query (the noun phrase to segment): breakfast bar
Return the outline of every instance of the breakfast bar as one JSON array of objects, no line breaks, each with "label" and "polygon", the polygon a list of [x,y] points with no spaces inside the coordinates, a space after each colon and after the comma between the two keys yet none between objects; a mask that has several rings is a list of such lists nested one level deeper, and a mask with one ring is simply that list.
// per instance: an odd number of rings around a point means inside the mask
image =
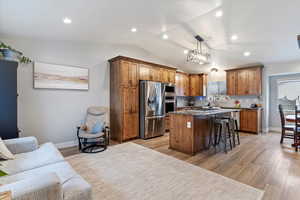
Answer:
[{"label": "breakfast bar", "polygon": [[206,149],[210,146],[214,123],[214,118],[217,116],[231,115],[229,114],[240,111],[236,109],[217,109],[215,110],[189,110],[177,111],[170,113],[170,131],[169,135],[170,145],[170,149],[176,150],[184,153],[193,155],[201,151]]}]

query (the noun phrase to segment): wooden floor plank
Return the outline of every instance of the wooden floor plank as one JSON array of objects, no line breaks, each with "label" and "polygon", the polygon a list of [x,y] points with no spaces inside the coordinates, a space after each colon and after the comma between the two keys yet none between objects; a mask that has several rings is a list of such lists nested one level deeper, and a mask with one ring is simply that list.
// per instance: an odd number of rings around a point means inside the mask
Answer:
[{"label": "wooden floor plank", "polygon": [[[162,153],[187,162],[197,166],[201,167],[259,189],[265,190],[265,194],[263,200],[295,200],[300,198],[300,153],[296,153],[291,146],[292,140],[285,140],[283,145],[279,144],[280,138],[280,134],[276,133],[271,133],[259,135],[241,133],[241,145],[237,146],[226,154],[224,152],[222,147],[205,151],[192,156],[169,149],[169,139],[168,135],[147,140],[138,139],[131,142],[133,142]],[[64,154],[62,155],[67,156],[79,153],[77,148],[68,148],[60,151]],[[117,144],[116,142],[112,142],[111,145]]]}]

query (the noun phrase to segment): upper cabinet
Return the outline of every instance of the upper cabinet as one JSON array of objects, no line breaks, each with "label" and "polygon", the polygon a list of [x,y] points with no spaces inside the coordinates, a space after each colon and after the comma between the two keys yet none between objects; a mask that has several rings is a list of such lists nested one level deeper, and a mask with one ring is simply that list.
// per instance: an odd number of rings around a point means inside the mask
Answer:
[{"label": "upper cabinet", "polygon": [[205,74],[191,74],[189,77],[189,82],[190,90],[189,95],[192,96],[206,96],[207,79],[207,75]]},{"label": "upper cabinet", "polygon": [[189,87],[190,89],[189,84],[189,75],[185,73],[177,72],[176,75],[175,86],[176,84],[176,95],[179,96],[189,96]]},{"label": "upper cabinet", "polygon": [[227,91],[227,95],[232,96],[236,95],[237,77],[236,79],[236,76],[237,72],[235,71],[227,71],[226,78]]},{"label": "upper cabinet", "polygon": [[250,67],[237,69],[227,70],[226,78],[227,82],[227,95],[232,96],[245,96],[249,95],[256,96],[261,96],[262,92],[262,70],[263,66],[253,66],[255,67]]},{"label": "upper cabinet", "polygon": [[121,61],[120,73],[121,85],[125,87],[136,87],[138,84],[138,64],[128,61]]},{"label": "upper cabinet", "polygon": [[176,69],[170,69],[154,66],[152,66],[148,64],[139,64],[139,80],[144,80],[160,82],[166,83],[170,83],[175,84],[175,79]]}]

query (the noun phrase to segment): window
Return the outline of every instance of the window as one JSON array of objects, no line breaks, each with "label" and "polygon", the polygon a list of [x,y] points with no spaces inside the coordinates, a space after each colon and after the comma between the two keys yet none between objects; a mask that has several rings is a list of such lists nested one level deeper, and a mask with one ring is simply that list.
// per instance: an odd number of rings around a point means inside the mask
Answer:
[{"label": "window", "polygon": [[290,109],[294,109],[295,105],[297,105],[299,104],[300,88],[300,79],[289,79],[285,80],[278,80],[277,83],[278,88],[277,97],[278,104],[282,104],[285,107],[289,107]]}]

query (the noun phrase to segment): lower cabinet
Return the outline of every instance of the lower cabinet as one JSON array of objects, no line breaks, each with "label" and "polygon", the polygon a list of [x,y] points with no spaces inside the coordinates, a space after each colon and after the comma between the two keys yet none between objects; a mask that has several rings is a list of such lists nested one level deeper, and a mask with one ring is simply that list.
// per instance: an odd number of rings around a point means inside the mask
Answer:
[{"label": "lower cabinet", "polygon": [[170,130],[170,126],[171,120],[169,115],[166,115],[165,120],[165,131],[169,131]]},{"label": "lower cabinet", "polygon": [[255,133],[257,134],[261,132],[262,131],[262,127],[261,116],[262,110],[260,109],[242,109],[240,113],[240,131]]},{"label": "lower cabinet", "polygon": [[122,140],[125,141],[130,139],[137,138],[139,135],[139,124],[138,113],[128,113],[123,115],[123,136]]}]

